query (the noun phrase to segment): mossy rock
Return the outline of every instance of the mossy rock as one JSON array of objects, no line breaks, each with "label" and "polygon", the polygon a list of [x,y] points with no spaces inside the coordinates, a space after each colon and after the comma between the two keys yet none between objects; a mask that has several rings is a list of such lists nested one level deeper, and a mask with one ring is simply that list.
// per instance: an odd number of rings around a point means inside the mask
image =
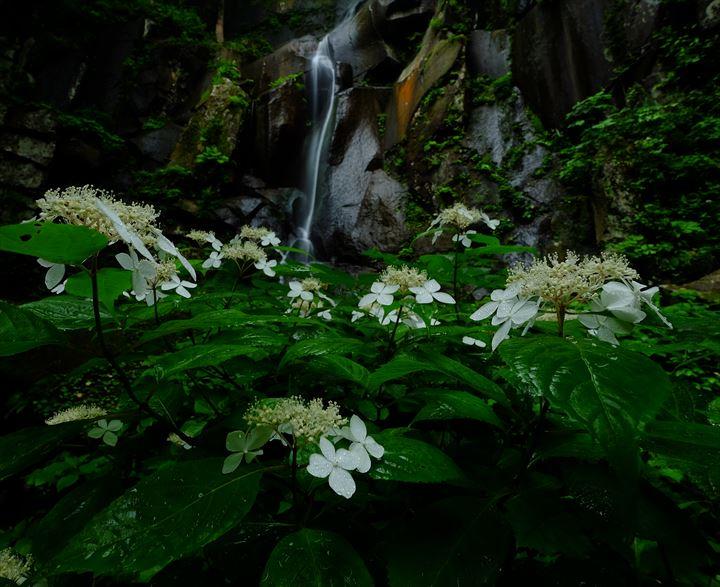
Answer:
[{"label": "mossy rock", "polygon": [[201,100],[171,155],[171,164],[191,168],[195,166],[198,156],[209,148],[215,149],[228,158],[232,155],[236,145],[238,133],[241,127],[250,103],[248,95],[233,81],[227,78],[219,78],[211,87]]}]

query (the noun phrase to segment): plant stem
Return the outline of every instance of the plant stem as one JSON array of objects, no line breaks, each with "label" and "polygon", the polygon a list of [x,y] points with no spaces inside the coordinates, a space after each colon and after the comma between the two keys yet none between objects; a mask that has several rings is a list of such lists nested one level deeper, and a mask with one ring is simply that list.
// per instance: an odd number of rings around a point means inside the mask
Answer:
[{"label": "plant stem", "polygon": [[297,473],[298,467],[297,460],[298,446],[293,442],[292,452],[291,471],[292,492],[293,500],[293,506],[297,505]]},{"label": "plant stem", "polygon": [[395,338],[399,325],[401,321],[402,311],[403,313],[404,306],[401,305],[398,309],[397,318],[394,326],[391,333],[388,345],[388,355],[390,355],[394,348]]},{"label": "plant stem", "polygon": [[[456,317],[460,318],[459,317],[458,296],[458,270],[459,258],[460,238],[455,243],[454,259],[453,278],[453,294],[455,301],[455,309]],[[459,233],[456,233],[456,236],[459,236]]]},{"label": "plant stem", "polygon": [[129,378],[123,369],[116,360],[106,343],[102,327],[99,304],[99,291],[97,278],[98,264],[97,254],[93,257],[90,275],[92,288],[93,306],[93,311],[98,341],[99,345],[104,356],[118,377],[124,390],[130,399],[144,412],[173,431],[184,441],[192,445],[194,442],[192,438],[188,436],[175,426],[168,422],[146,402],[141,400],[135,393],[133,389]]},{"label": "plant stem", "polygon": [[564,337],[564,327],[566,312],[566,307],[561,305],[557,309],[558,336],[562,338]]}]

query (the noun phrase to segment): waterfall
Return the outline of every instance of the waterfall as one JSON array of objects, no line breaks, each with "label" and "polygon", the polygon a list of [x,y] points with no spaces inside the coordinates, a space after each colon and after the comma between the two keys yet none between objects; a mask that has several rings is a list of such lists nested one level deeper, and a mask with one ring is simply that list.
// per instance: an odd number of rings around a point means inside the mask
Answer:
[{"label": "waterfall", "polygon": [[309,88],[308,96],[311,116],[311,125],[304,169],[304,193],[295,211],[295,240],[293,246],[305,252],[304,259],[306,262],[313,253],[312,234],[313,221],[320,194],[321,186],[320,178],[327,148],[328,135],[332,130],[335,103],[336,83],[335,65],[332,56],[332,49],[326,36],[320,42],[312,59],[308,76]]}]

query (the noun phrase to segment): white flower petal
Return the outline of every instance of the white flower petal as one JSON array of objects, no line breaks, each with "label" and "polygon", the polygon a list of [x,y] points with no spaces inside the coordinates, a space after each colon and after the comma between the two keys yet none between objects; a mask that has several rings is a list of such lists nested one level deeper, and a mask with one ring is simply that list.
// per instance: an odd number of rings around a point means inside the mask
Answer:
[{"label": "white flower petal", "polygon": [[350,420],[350,431],[352,435],[352,440],[359,442],[363,442],[367,435],[367,431],[366,427],[364,423],[357,415],[353,415]]},{"label": "white flower petal", "polygon": [[384,447],[378,443],[371,436],[367,436],[364,445],[368,453],[375,458],[380,459],[384,454]]},{"label": "white flower petal", "polygon": [[478,309],[469,318],[474,321],[479,321],[487,318],[495,312],[499,306],[499,302],[494,301],[485,304]]},{"label": "white flower petal", "polygon": [[360,443],[353,443],[350,448],[350,451],[355,457],[357,464],[356,470],[361,473],[367,473],[371,467],[371,461],[367,449]]},{"label": "white flower petal", "polygon": [[319,454],[312,454],[309,458],[309,463],[307,466],[307,472],[314,477],[325,478],[329,476],[333,469],[333,465],[323,456]]},{"label": "white flower petal", "polygon": [[336,457],[336,453],[334,445],[325,437],[321,437],[319,441],[319,446],[321,451],[323,455],[328,461],[333,462]]},{"label": "white flower petal", "polygon": [[454,298],[450,295],[446,293],[442,292],[436,292],[432,293],[432,297],[439,302],[446,304],[455,304]]},{"label": "white flower petal", "polygon": [[509,332],[512,324],[510,320],[504,322],[494,335],[491,343],[491,347],[492,351],[496,350],[496,349],[500,343],[509,337]]},{"label": "white flower petal", "polygon": [[358,462],[356,456],[348,450],[342,448],[337,450],[335,457],[334,463],[343,469],[348,470],[353,470],[357,468]]},{"label": "white flower petal", "polygon": [[352,477],[348,471],[335,467],[329,475],[329,485],[337,494],[349,499],[356,492],[356,486]]}]

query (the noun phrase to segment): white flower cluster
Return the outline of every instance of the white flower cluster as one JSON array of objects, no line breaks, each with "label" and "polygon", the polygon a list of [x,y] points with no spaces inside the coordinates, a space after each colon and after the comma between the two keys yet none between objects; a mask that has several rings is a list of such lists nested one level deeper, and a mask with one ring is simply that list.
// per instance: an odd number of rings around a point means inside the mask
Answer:
[{"label": "white flower cluster", "polygon": [[335,442],[343,440],[350,441],[349,448],[338,448],[325,436],[321,437],[319,441],[320,454],[310,454],[307,470],[310,475],[319,478],[327,478],[331,489],[337,494],[349,499],[356,492],[356,484],[350,472],[367,473],[371,467],[371,456],[377,459],[383,458],[384,448],[367,434],[366,424],[357,416],[353,415],[350,420],[350,425],[334,431]]},{"label": "white flower cluster", "polygon": [[206,269],[216,269],[220,268],[224,259],[231,259],[240,265],[251,263],[269,277],[275,276],[275,269],[278,260],[268,259],[267,251],[263,248],[280,246],[280,240],[272,230],[262,227],[243,226],[238,234],[225,245],[212,232],[196,231],[189,232],[186,236],[199,243],[209,243],[213,249],[208,258],[204,261],[202,266]]},{"label": "white flower cluster", "polygon": [[432,241],[433,245],[442,234],[444,228],[452,228],[455,233],[452,238],[453,242],[459,242],[466,248],[470,247],[472,243],[469,236],[473,234],[477,234],[477,230],[468,230],[469,227],[482,222],[492,230],[496,229],[500,222],[499,220],[491,219],[487,214],[476,208],[470,208],[461,203],[456,204],[439,212],[430,225],[430,229],[437,227],[434,233]]},{"label": "white flower cluster", "polygon": [[[435,279],[428,279],[427,273],[405,266],[401,267],[388,267],[371,286],[371,290],[361,298],[358,304],[359,311],[353,311],[352,318],[353,322],[366,315],[374,316],[383,325],[394,324],[401,321],[411,328],[426,328],[426,321],[409,307],[414,304],[426,305],[437,301],[446,304],[454,304],[455,300],[451,295],[440,291],[441,287]],[[399,302],[399,306],[386,312],[386,308],[394,306],[396,293],[403,296]],[[431,325],[439,324],[436,320],[431,319]]]},{"label": "white flower cluster", "polygon": [[[40,210],[38,219],[48,221],[59,221],[70,224],[90,227],[105,235],[111,243],[123,241],[128,247],[128,253],[120,253],[115,257],[123,268],[133,272],[133,289],[131,293],[137,300],[144,300],[151,306],[162,294],[156,291],[158,284],[162,290],[173,290],[186,297],[190,296],[187,288],[195,287],[194,283],[181,280],[175,268],[175,260],[179,261],[191,276],[196,279],[194,268],[157,226],[158,212],[150,205],[127,204],[117,199],[112,193],[87,185],[80,187],[69,187],[62,190],[50,190],[36,202]],[[39,259],[39,263],[48,269],[45,278],[46,286],[54,293],[61,293],[64,289],[65,266]]]},{"label": "white flower cluster", "polygon": [[313,314],[328,321],[332,319],[331,308],[336,306],[335,301],[330,298],[322,291],[326,285],[314,278],[305,278],[307,279],[290,281],[287,296],[292,300],[289,308],[286,313],[296,312],[301,317],[307,317]]},{"label": "white flower cluster", "polygon": [[18,555],[10,548],[6,548],[0,551],[0,577],[20,585],[26,582],[31,572],[33,565],[33,561],[31,557],[22,557]]},{"label": "white flower cluster", "polygon": [[74,421],[83,420],[96,419],[103,416],[107,413],[107,410],[94,405],[90,405],[82,404],[83,405],[74,406],[61,411],[57,412],[44,422],[48,425],[55,425]]},{"label": "white flower cluster", "polygon": [[325,406],[322,400],[317,398],[307,401],[299,397],[289,397],[272,400],[261,400],[252,405],[245,414],[244,418],[252,426],[270,429],[278,438],[282,439],[282,435],[287,434],[292,435],[294,444],[306,444],[310,442],[316,442],[320,437],[329,433],[347,422],[340,414],[338,404],[329,401]]},{"label": "white flower cluster", "polygon": [[[638,276],[623,256],[605,252],[600,258],[594,256],[581,258],[570,251],[562,262],[555,255],[534,261],[530,267],[518,267],[511,269],[506,290],[493,290],[489,301],[470,316],[472,320],[479,321],[492,316],[492,325],[499,327],[492,338],[492,351],[504,340],[508,338],[511,330],[524,326],[523,335],[531,327],[543,308],[553,311],[562,321],[566,312],[572,309],[573,313],[588,330],[590,334],[614,345],[619,344],[615,335],[627,333],[647,316],[642,306],[650,307],[667,326],[673,327],[652,302],[652,297],[658,292],[658,287],[648,288],[635,280]],[[590,304],[590,313],[586,307],[575,310],[573,306]]]}]

